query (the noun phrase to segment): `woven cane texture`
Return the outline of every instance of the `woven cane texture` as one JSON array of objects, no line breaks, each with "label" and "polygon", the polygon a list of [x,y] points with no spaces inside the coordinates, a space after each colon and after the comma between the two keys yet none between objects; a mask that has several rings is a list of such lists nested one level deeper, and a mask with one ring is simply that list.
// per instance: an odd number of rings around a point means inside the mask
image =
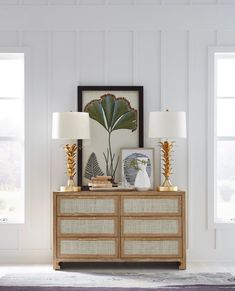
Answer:
[{"label": "woven cane texture", "polygon": [[123,233],[126,234],[173,234],[177,234],[179,230],[179,221],[177,220],[151,219],[152,220],[146,219],[132,219],[134,220],[126,219],[128,220],[124,220],[123,227],[124,225]]},{"label": "woven cane texture", "polygon": [[115,255],[115,241],[107,240],[97,241],[99,240],[61,240],[60,244],[61,248],[61,255],[110,255]]},{"label": "woven cane texture", "polygon": [[158,199],[150,198],[146,199],[142,198],[138,199],[139,198],[135,198],[131,199],[124,199],[124,213],[178,213],[179,211],[178,199],[177,198],[173,198],[169,199],[165,198]]},{"label": "woven cane texture", "polygon": [[115,213],[115,200],[113,199],[97,199],[99,198],[91,199],[85,199],[79,198],[81,199],[61,199],[60,204],[60,209],[61,213],[65,213],[69,214],[80,213]]},{"label": "woven cane texture", "polygon": [[151,240],[152,241],[142,240],[141,241],[135,240],[127,240],[125,241],[124,242],[124,255],[136,255],[134,256],[143,255],[151,255],[155,256],[160,255],[179,255],[179,244],[178,240],[161,240],[157,241]]},{"label": "woven cane texture", "polygon": [[60,230],[62,234],[114,234],[115,232],[115,221],[110,219],[103,220],[99,219],[93,220],[95,219],[80,219],[78,220],[61,220],[60,225]]}]

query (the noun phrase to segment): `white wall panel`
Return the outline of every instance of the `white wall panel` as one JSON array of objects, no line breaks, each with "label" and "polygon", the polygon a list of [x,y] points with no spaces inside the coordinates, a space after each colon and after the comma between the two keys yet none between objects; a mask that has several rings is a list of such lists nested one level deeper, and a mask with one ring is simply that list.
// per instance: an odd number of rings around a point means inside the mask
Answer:
[{"label": "white wall panel", "polygon": [[221,46],[235,46],[235,30],[221,30],[220,32],[220,29],[217,33],[217,44]]},{"label": "white wall panel", "polygon": [[103,32],[86,32],[82,31],[79,35],[78,45],[79,47],[78,52],[79,50],[79,80],[78,85],[103,85],[104,83],[105,68],[104,67],[105,59],[104,61],[105,45],[104,39],[106,34]]},{"label": "white wall panel", "polygon": [[187,78],[188,70],[187,72],[188,58],[187,43],[188,39],[187,32],[176,31],[167,31],[164,38],[165,40],[165,70],[165,96],[162,96],[163,100],[162,109],[166,109],[178,111],[187,109]]},{"label": "white wall panel", "polygon": [[217,4],[218,2],[218,0],[191,0],[191,3],[196,5],[211,4]]},{"label": "white wall panel", "polygon": [[117,31],[113,31],[108,33],[107,65],[108,69],[108,83],[115,85],[131,85],[133,82],[133,32]]},{"label": "white wall panel", "polygon": [[21,0],[21,5],[35,5],[33,6],[42,5],[47,5],[49,2],[49,0]]},{"label": "white wall panel", "polygon": [[217,231],[217,235],[216,248],[221,251],[221,250],[225,252],[232,252],[233,254],[235,247],[235,235],[233,231],[224,229],[225,230],[220,230],[222,229],[218,230]]},{"label": "white wall panel", "polygon": [[114,5],[126,5],[133,4],[134,2],[134,0],[107,0],[107,4]]},{"label": "white wall panel", "polygon": [[183,30],[200,29],[205,30],[217,28],[224,29],[234,29],[233,19],[235,11],[235,5],[190,5],[186,5],[161,5],[160,10],[158,5],[91,5],[56,5],[55,7],[51,5],[38,5],[36,8],[31,5],[19,6],[2,6],[0,12],[0,30],[29,30],[33,31],[38,30],[60,31],[87,30],[133,31],[137,29],[142,30],[150,30],[154,29],[165,30]]},{"label": "white wall panel", "polygon": [[76,5],[76,0],[48,0],[50,5]]},{"label": "white wall panel", "polygon": [[50,227],[49,223],[50,219],[50,166],[50,161],[48,157],[49,148],[48,145],[48,138],[47,134],[48,130],[48,90],[48,78],[46,69],[48,61],[47,49],[48,45],[46,32],[23,32],[22,37],[22,45],[30,48],[30,77],[32,81],[30,88],[30,106],[31,124],[30,137],[25,137],[30,139],[30,151],[31,155],[30,164],[30,188],[31,190],[29,194],[30,205],[26,210],[26,224],[22,231],[22,248],[27,249],[33,249],[48,248],[50,240]]},{"label": "white wall panel", "polygon": [[77,3],[81,5],[104,5],[106,2],[106,0],[77,0]]},{"label": "white wall panel", "polygon": [[52,85],[53,95],[51,96],[52,100],[52,109],[55,111],[61,111],[63,110],[68,111],[76,109],[76,102],[75,98],[76,94],[76,89],[75,87],[76,83],[75,79],[76,65],[74,62],[75,56],[75,32],[53,32],[52,55],[52,72],[53,76]]},{"label": "white wall panel", "polygon": [[186,5],[190,3],[189,0],[163,0],[163,4],[166,5],[183,5],[187,4]]},{"label": "white wall panel", "polygon": [[0,47],[9,47],[14,46],[12,47],[18,46],[19,42],[19,33],[14,31],[0,31]]},{"label": "white wall panel", "polygon": [[207,62],[208,46],[212,46],[215,45],[215,31],[210,31],[206,32],[200,31],[190,32],[190,54],[189,58],[190,64],[189,81],[189,144],[189,171],[190,175],[189,180],[190,183],[189,188],[189,207],[190,223],[189,228],[190,238],[193,248],[197,249],[201,249],[203,253],[208,249],[212,249],[215,247],[214,234],[214,230],[207,230],[207,102],[208,98],[207,69]]},{"label": "white wall panel", "polygon": [[18,5],[19,4],[19,0],[0,0],[0,5]]},{"label": "white wall panel", "polygon": [[162,0],[135,0],[135,4],[150,5],[160,5],[162,4]]},{"label": "white wall panel", "polygon": [[0,225],[0,231],[1,235],[0,244],[0,250],[11,250],[18,249],[19,245],[19,227],[14,225]]},{"label": "white wall panel", "polygon": [[235,4],[235,0],[219,0],[220,2],[220,4]]}]

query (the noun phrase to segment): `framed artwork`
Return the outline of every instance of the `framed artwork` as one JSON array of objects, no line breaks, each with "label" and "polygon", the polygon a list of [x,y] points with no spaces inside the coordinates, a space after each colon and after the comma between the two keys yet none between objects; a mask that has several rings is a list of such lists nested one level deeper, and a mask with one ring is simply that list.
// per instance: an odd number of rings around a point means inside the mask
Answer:
[{"label": "framed artwork", "polygon": [[121,166],[122,180],[122,184],[127,187],[128,186],[134,186],[135,181],[138,170],[138,168],[134,165],[136,165],[135,161],[139,161],[144,158],[145,158],[147,162],[146,171],[150,179],[151,187],[152,190],[154,187],[154,177],[155,173],[154,168],[155,163],[154,162],[154,148],[124,148],[122,149],[121,150]]},{"label": "framed artwork", "polygon": [[84,111],[90,114],[91,137],[89,141],[79,141],[78,145],[81,149],[78,155],[78,185],[82,185],[85,190],[91,178],[98,175],[106,175],[112,177],[112,181],[118,183],[121,179],[121,167],[120,148],[133,147],[144,147],[143,138],[144,134],[143,129],[143,86],[78,86],[78,111]]}]

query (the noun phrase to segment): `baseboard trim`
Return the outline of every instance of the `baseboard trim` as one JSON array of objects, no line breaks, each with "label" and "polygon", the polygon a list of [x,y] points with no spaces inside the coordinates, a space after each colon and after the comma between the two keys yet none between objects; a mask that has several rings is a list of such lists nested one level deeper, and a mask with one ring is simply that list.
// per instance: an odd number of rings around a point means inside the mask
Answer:
[{"label": "baseboard trim", "polygon": [[[38,250],[0,250],[0,260],[1,264],[52,264],[52,249],[40,249]],[[187,262],[235,262],[235,249],[231,249],[231,251],[227,250],[225,254],[225,250],[220,250],[208,250],[207,251],[203,250],[199,251],[200,250],[187,250]]]}]

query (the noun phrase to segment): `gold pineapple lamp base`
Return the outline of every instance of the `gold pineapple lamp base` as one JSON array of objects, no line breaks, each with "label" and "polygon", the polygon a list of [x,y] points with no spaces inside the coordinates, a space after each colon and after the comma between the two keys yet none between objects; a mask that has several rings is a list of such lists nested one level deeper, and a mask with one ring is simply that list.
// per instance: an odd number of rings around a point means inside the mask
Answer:
[{"label": "gold pineapple lamp base", "polygon": [[66,153],[67,165],[67,174],[68,178],[67,185],[65,186],[60,186],[60,191],[63,192],[79,192],[81,191],[81,187],[79,186],[75,186],[74,180],[73,179],[76,173],[75,170],[75,158],[77,149],[77,145],[75,144],[66,144],[64,148]]},{"label": "gold pineapple lamp base", "polygon": [[60,191],[63,192],[80,192],[81,191],[81,187],[77,186],[60,186]]},{"label": "gold pineapple lamp base", "polygon": [[165,192],[172,191],[178,191],[178,187],[176,186],[165,187],[163,186],[158,186],[157,189],[157,191],[162,192],[167,191]]},{"label": "gold pineapple lamp base", "polygon": [[69,178],[68,176],[68,181],[66,186],[60,186],[60,191],[63,192],[79,192],[81,191],[81,187],[79,186],[75,186],[75,184],[73,180],[73,178],[71,175]]},{"label": "gold pineapple lamp base", "polygon": [[162,185],[157,187],[157,191],[163,192],[164,191],[178,191],[178,187],[177,186],[173,186],[168,176],[167,178],[166,176],[165,180]]}]

